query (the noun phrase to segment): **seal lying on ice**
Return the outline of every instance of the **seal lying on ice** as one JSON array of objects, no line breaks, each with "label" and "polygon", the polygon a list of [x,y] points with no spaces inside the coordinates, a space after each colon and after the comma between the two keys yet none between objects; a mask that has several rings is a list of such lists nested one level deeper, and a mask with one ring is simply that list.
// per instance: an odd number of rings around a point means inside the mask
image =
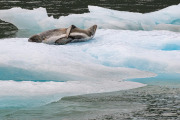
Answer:
[{"label": "seal lying on ice", "polygon": [[97,25],[93,25],[93,26],[89,28],[84,30],[84,29],[77,28],[75,25],[72,25],[68,28],[55,29],[47,31],[31,36],[28,40],[30,42],[34,42],[41,43],[41,42],[49,44],[56,44],[63,45],[69,43],[69,42],[84,41],[88,40],[94,37],[97,27]]}]

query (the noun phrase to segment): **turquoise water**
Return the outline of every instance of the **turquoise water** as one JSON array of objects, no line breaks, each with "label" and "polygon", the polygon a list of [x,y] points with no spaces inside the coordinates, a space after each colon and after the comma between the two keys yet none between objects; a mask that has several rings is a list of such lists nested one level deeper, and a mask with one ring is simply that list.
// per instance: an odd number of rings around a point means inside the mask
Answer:
[{"label": "turquoise water", "polygon": [[167,87],[180,88],[180,74],[178,73],[161,73],[159,74],[155,77],[145,78],[141,78],[131,79],[130,81],[138,82],[143,83],[149,85],[155,85]]}]

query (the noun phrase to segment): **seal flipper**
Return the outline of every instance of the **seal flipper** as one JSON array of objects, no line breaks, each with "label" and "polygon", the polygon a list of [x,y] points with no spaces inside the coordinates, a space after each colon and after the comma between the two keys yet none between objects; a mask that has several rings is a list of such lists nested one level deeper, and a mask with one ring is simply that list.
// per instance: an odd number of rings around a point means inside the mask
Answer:
[{"label": "seal flipper", "polygon": [[66,31],[66,38],[68,38],[72,30],[72,29],[77,28],[75,25],[71,25]]},{"label": "seal flipper", "polygon": [[72,41],[71,40],[65,37],[61,38],[55,41],[55,44],[58,45],[63,45],[68,43]]}]

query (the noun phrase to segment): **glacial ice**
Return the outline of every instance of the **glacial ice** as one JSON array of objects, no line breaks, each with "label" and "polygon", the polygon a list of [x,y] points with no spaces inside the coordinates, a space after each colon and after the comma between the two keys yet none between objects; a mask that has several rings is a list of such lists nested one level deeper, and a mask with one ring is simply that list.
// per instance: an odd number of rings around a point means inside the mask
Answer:
[{"label": "glacial ice", "polygon": [[[97,24],[99,28],[94,38],[86,42],[72,43],[63,46],[53,45],[49,45],[41,43],[32,43],[28,42],[28,38],[9,38],[0,40],[0,107],[17,107],[13,105],[21,106],[45,104],[59,99],[64,96],[115,91],[134,88],[144,86],[144,84],[122,80],[134,78],[143,78],[156,76],[158,74],[165,73],[169,74],[174,73],[180,74],[180,66],[179,62],[180,58],[180,33],[178,33],[180,30],[180,4],[179,4],[155,12],[143,14],[111,10],[104,8],[93,6],[89,6],[90,13],[79,14],[77,15],[73,14],[68,16],[63,16],[58,19],[54,19],[53,17],[48,17],[45,8],[39,8],[32,10],[27,10],[19,8],[14,8],[7,10],[0,10],[0,19],[13,24],[20,30],[28,30],[31,34],[54,28],[67,27],[74,23],[77,27],[85,28],[90,26],[93,24]],[[176,32],[164,31],[165,30],[178,31]],[[128,31],[130,30],[142,30],[140,31]],[[124,29],[122,30],[112,30],[114,29]]]},{"label": "glacial ice", "polygon": [[43,105],[56,101],[65,96],[85,94],[96,93],[110,92],[119,90],[123,90],[141,87],[146,85],[141,83],[125,81],[120,82],[116,81],[103,81],[105,82],[88,81],[84,82],[80,81],[57,82],[52,82],[54,81],[48,82],[42,82],[24,81],[20,82],[14,81],[10,80],[12,81],[0,81],[0,108],[15,107],[31,107]]},{"label": "glacial ice", "polygon": [[[28,38],[16,38],[0,39],[0,66],[2,68],[7,66],[9,71],[13,68],[23,69],[26,73],[21,73],[14,76],[8,80],[0,81],[0,90],[1,104],[3,108],[7,100],[15,99],[10,102],[22,100],[23,96],[30,97],[31,99],[26,98],[23,102],[28,103],[22,106],[27,106],[31,101],[33,105],[40,105],[43,100],[45,104],[57,100],[61,97],[69,95],[74,95],[91,93],[108,92],[134,88],[144,86],[144,84],[122,80],[136,78],[152,77],[160,73],[180,73],[180,63],[179,65],[180,55],[179,50],[177,50],[177,45],[180,45],[180,37],[179,33],[164,31],[139,31],[117,30],[110,30],[98,29],[94,38],[86,42],[71,43],[66,45],[49,45],[42,43],[32,43],[28,42]],[[27,77],[26,81],[17,81],[27,75],[31,77]],[[27,74],[28,70],[36,72],[32,74]],[[37,74],[41,71],[42,78]],[[7,73],[0,73],[4,75],[12,75]],[[12,103],[7,105],[12,106],[17,104]],[[44,82],[47,75],[48,82]],[[3,80],[2,75],[0,75],[0,79]],[[33,82],[37,80],[40,82]],[[47,97],[49,96],[55,96],[53,97]],[[171,45],[171,47],[167,46]],[[24,103],[22,102],[18,104]]]},{"label": "glacial ice", "polygon": [[0,19],[7,22],[14,24],[19,30],[28,30],[30,34],[32,34],[50,29],[57,28],[67,27],[73,24],[81,28],[86,28],[94,24],[97,24],[99,28],[104,29],[112,29],[133,30],[147,30],[145,31],[154,30],[168,30],[173,31],[180,32],[180,3],[179,5],[175,5],[165,8],[161,10],[149,13],[141,14],[143,13],[135,13],[131,12],[119,11],[109,9],[95,6],[88,6],[90,12],[89,13],[79,14],[73,14],[66,16],[62,16],[58,19],[54,19],[52,16],[48,18],[47,12],[45,8],[38,8],[31,10],[24,9],[20,8],[14,8],[6,10],[0,10]]},{"label": "glacial ice", "polygon": [[[27,38],[16,38],[6,39],[0,40],[0,65],[15,67],[27,70],[36,71],[42,71],[47,70],[53,73],[57,73],[56,77],[58,78],[58,74],[61,73],[59,79],[63,76],[72,75],[65,79],[65,81],[69,79],[72,80],[76,80],[80,77],[88,80],[92,79],[99,80],[116,80],[143,77],[153,76],[152,72],[153,73],[173,72],[179,73],[180,69],[180,63],[179,65],[180,56],[178,48],[180,45],[180,38],[179,33],[170,32],[166,31],[144,31],[110,30],[97,30],[95,38],[86,42],[75,43],[71,43],[64,46],[48,45],[41,43],[31,43],[27,42]],[[79,76],[76,78],[73,76]],[[149,72],[142,72],[147,71]]]},{"label": "glacial ice", "polygon": [[[115,79],[115,80],[120,78],[125,79],[129,78],[129,76],[136,77],[146,77],[147,73],[141,71],[147,71],[155,73],[172,72],[179,73],[180,69],[180,63],[179,65],[180,56],[179,51],[180,41],[180,37],[179,33],[177,33],[166,31],[145,31],[109,30],[103,30],[98,29],[94,39],[90,40],[86,42],[75,43],[71,43],[64,46],[48,45],[41,43],[31,43],[27,42],[27,38],[16,38],[6,39],[0,40],[0,65],[9,66],[20,68],[27,70],[31,70],[35,71],[46,70],[59,73],[63,73],[60,75],[67,74],[78,76],[92,78],[96,78],[104,80]],[[71,77],[67,79],[71,79],[75,77]]]}]

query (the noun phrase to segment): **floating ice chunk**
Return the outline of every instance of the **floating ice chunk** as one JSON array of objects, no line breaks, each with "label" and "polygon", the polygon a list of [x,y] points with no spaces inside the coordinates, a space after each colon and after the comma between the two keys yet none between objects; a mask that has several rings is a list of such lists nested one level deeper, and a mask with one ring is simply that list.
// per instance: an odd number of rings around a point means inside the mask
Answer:
[{"label": "floating ice chunk", "polygon": [[58,19],[54,19],[52,16],[48,18],[47,12],[45,8],[39,8],[31,10],[28,10],[20,8],[14,8],[7,10],[0,10],[0,19],[13,24],[20,30],[22,29],[29,30],[30,33],[41,32],[49,29],[67,27],[73,24],[81,28],[86,28],[92,25],[96,24],[100,27],[98,28],[109,29],[113,29],[134,30],[168,30],[173,31],[180,32],[180,4],[178,5],[174,5],[158,11],[144,14],[140,13],[127,12],[108,9],[100,7],[94,6],[88,6],[90,13],[78,14],[74,14],[66,16],[62,16]]},{"label": "floating ice chunk", "polygon": [[44,105],[52,102],[57,101],[61,98],[65,96],[76,95],[85,94],[96,93],[109,92],[113,91],[130,89],[145,86],[145,84],[137,83],[138,82],[122,81],[124,82],[110,81],[98,82],[92,81],[86,82],[88,81],[82,82],[84,81],[79,81],[59,82],[40,82],[24,81],[20,82],[10,81],[0,81],[0,108],[19,107],[31,107]]},{"label": "floating ice chunk", "polygon": [[98,93],[115,91],[122,90],[131,89],[141,87],[146,85],[144,84],[128,81],[106,81],[102,82],[96,81],[77,81],[57,82],[52,82],[54,81],[48,82],[40,82],[26,81],[18,82],[10,80],[11,81],[0,81],[1,84],[0,89],[0,97],[4,96],[22,96],[27,97],[38,96],[49,95],[58,94],[62,95],[61,97],[72,95],[86,94],[93,93]]},{"label": "floating ice chunk", "polygon": [[24,9],[20,8],[12,8],[8,10],[0,10],[0,19],[4,20],[5,21],[13,24],[19,29],[24,29],[37,32],[37,31],[41,31],[46,29],[55,28],[54,23],[56,23],[56,19],[55,19],[52,17],[48,17],[47,13],[45,8],[39,8],[31,10]]},{"label": "floating ice chunk", "polygon": [[[51,82],[32,82],[35,80],[41,81],[37,75],[38,74],[30,74],[33,75],[29,78],[26,77],[28,81],[19,82],[13,81],[0,81],[0,96],[5,96],[0,102],[0,106],[4,104],[7,100],[11,100],[14,94],[14,99],[18,96],[21,98],[17,98],[23,101],[24,96],[29,95],[30,97],[39,96],[38,100],[34,99],[31,101],[27,102],[24,106],[32,102],[33,105],[38,104],[42,102],[47,103],[56,100],[63,96],[91,93],[106,92],[128,89],[144,86],[143,84],[128,82],[124,82],[125,79],[136,78],[151,77],[156,76],[156,73],[180,73],[180,66],[179,62],[180,58],[180,51],[173,48],[170,48],[174,50],[169,50],[169,44],[180,45],[180,33],[165,31],[139,31],[117,30],[104,30],[102,29],[97,31],[95,38],[87,42],[75,43],[71,43],[63,46],[51,45],[40,43],[32,43],[28,42],[28,38],[13,38],[0,40],[0,66],[6,66],[14,68],[14,67],[26,70],[26,73],[15,76],[12,75],[11,80],[17,80],[22,78],[29,71],[39,72],[43,75],[42,79],[47,77]],[[17,104],[6,104],[8,106],[12,106]],[[0,79],[3,80],[1,72],[0,74]],[[66,78],[61,80],[64,76],[69,76]],[[24,103],[17,100],[19,104]],[[6,75],[10,75],[7,70]],[[55,97],[45,97],[51,95]],[[53,82],[53,80],[58,81],[62,82]],[[52,75],[53,72],[56,75]]]},{"label": "floating ice chunk", "polygon": [[[68,79],[73,81],[76,75],[81,80],[120,80],[130,78],[154,76],[154,74],[148,72],[144,72],[139,70],[128,68],[120,68],[122,67],[113,68],[105,66],[99,63],[99,60],[95,59],[89,52],[92,48],[93,50],[95,48],[90,46],[94,46],[97,45],[97,50],[99,50],[99,45],[95,43],[90,43],[86,44],[80,43],[80,47],[77,43],[73,43],[77,45],[70,44],[65,46],[47,45],[43,43],[29,43],[27,38],[23,39],[17,38],[15,38],[11,39],[5,39],[0,41],[0,56],[1,54],[0,61],[0,65],[3,65],[15,67],[27,70],[36,71],[38,72],[43,71],[43,72],[47,71],[57,73],[57,77],[63,75],[61,74],[65,74],[68,76],[75,76]],[[102,52],[99,51],[95,52],[93,53],[98,55],[98,54]],[[107,47],[105,43],[104,47]],[[60,81],[62,80],[61,78]]]},{"label": "floating ice chunk", "polygon": [[155,12],[147,13],[148,17],[150,15],[152,18],[156,23],[157,24],[169,24],[176,25],[180,25],[180,10],[179,12],[180,8],[180,4],[176,5],[173,5],[163,9]]},{"label": "floating ice chunk", "polygon": [[[95,38],[89,41],[80,43],[72,43],[64,46],[48,45],[41,43],[29,43],[26,38],[23,39],[17,38],[1,40],[0,43],[0,64],[5,65],[21,68],[29,70],[48,70],[54,72],[59,72],[64,74],[68,74],[78,76],[86,77],[90,79],[92,78],[103,79],[112,79],[116,80],[121,78],[124,79],[131,77],[142,77],[151,76],[151,74],[144,72],[138,70],[148,71],[157,73],[162,72],[180,72],[180,66],[179,62],[180,56],[178,49],[177,50],[169,51],[169,45],[172,44],[179,45],[180,45],[180,38],[179,33],[175,33],[166,31],[139,31],[107,30],[98,30]],[[136,69],[129,69],[134,68]]]}]

